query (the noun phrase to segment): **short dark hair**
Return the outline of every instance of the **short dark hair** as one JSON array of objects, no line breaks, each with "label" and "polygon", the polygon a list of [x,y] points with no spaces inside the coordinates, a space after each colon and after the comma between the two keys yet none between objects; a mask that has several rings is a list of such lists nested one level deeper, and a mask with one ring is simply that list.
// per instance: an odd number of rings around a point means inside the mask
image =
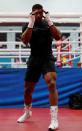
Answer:
[{"label": "short dark hair", "polygon": [[36,9],[42,9],[44,7],[40,4],[36,4],[32,6],[32,11]]}]

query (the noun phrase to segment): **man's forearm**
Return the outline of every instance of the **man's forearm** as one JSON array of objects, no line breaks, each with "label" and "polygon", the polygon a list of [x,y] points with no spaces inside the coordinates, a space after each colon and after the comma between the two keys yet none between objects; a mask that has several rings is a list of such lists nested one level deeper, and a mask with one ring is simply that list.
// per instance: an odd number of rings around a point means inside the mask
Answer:
[{"label": "man's forearm", "polygon": [[32,28],[27,28],[22,35],[21,40],[22,40],[24,44],[28,44],[31,38],[32,34]]},{"label": "man's forearm", "polygon": [[61,37],[61,33],[56,27],[52,25],[51,27],[50,25],[50,31],[52,36],[57,40],[59,40]]},{"label": "man's forearm", "polygon": [[35,15],[30,14],[29,17],[29,21],[28,28],[23,32],[25,33],[23,33],[21,38],[24,44],[28,44],[30,41],[32,34],[32,32],[35,20]]},{"label": "man's forearm", "polygon": [[48,24],[50,28],[50,32],[54,39],[55,38],[57,40],[59,40],[61,37],[61,32],[56,28],[57,27],[53,25],[53,23],[50,18],[49,12],[44,11],[45,13],[45,19]]}]

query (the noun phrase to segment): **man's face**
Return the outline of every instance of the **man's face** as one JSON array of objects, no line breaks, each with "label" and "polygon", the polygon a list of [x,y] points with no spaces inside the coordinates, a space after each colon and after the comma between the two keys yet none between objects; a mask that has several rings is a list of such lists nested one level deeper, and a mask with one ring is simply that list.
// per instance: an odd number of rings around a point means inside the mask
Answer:
[{"label": "man's face", "polygon": [[36,22],[40,22],[42,20],[43,14],[43,10],[41,9],[36,9],[33,11],[35,15],[35,20]]}]

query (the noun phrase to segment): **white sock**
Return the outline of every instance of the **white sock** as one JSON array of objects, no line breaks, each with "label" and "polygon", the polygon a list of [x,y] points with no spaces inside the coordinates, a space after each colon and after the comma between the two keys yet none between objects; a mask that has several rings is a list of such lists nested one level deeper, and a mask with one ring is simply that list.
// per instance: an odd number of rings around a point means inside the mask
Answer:
[{"label": "white sock", "polygon": [[57,120],[57,118],[58,106],[50,106],[51,119],[55,118],[53,119]]},{"label": "white sock", "polygon": [[53,129],[51,130],[57,129],[59,125],[58,126],[57,114],[58,110],[58,106],[50,106],[50,110],[51,118],[51,122],[49,126],[49,129]]},{"label": "white sock", "polygon": [[53,110],[58,111],[58,106],[50,106],[50,109]]}]

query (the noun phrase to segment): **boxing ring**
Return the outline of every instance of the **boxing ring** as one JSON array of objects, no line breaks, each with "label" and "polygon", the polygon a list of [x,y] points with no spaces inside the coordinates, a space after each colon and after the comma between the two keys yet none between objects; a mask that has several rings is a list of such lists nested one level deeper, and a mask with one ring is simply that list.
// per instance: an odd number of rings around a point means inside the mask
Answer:
[{"label": "boxing ring", "polygon": [[[50,122],[49,119],[50,118],[49,111],[49,104],[48,97],[49,93],[46,85],[42,76],[41,77],[33,93],[33,115],[31,119],[27,122],[25,123],[19,124],[15,121],[21,116],[19,115],[23,113],[24,101],[23,95],[24,93],[24,77],[26,69],[26,59],[27,61],[30,54],[30,50],[28,46],[26,49],[24,45],[21,41],[11,41],[11,39],[8,41],[0,41],[0,46],[5,44],[7,48],[0,48],[0,59],[9,59],[9,61],[0,61],[0,93],[0,130],[3,131],[9,131],[14,130],[19,131],[27,131],[25,130],[32,131],[30,130],[39,131],[47,131],[47,128]],[[78,23],[80,27],[65,30],[60,28],[61,32],[64,33],[68,33],[70,34],[67,38],[63,39],[60,40],[62,41],[57,41],[53,40],[52,48],[53,48],[53,55],[58,58],[57,59],[56,63],[58,75],[57,80],[57,88],[59,96],[58,99],[59,113],[58,111],[59,129],[57,130],[65,131],[69,131],[67,130],[73,131],[82,130],[82,110],[73,110],[69,108],[69,95],[73,93],[78,92],[82,94],[82,68],[78,68],[78,67],[82,67],[82,14],[76,14],[72,13],[74,14],[57,14],[51,15],[51,18],[53,22],[57,24],[57,25],[59,29],[59,24],[63,24],[64,25],[66,23],[70,24],[70,23],[74,24]],[[26,22],[28,22],[28,17],[27,13],[0,13],[0,26],[3,25],[13,25],[13,23],[16,23],[22,25]],[[15,33],[20,33],[23,31],[17,29],[13,30],[11,28],[9,29],[0,29],[0,33],[9,33],[9,35]],[[72,37],[75,38],[77,33],[81,34],[77,37],[79,39],[72,39]],[[74,60],[77,60],[76,67],[74,67]],[[19,48],[15,48],[15,45],[18,45]],[[5,69],[3,65],[7,65],[5,67]],[[76,47],[74,46],[76,43]],[[55,45],[56,48],[54,48]]]}]

